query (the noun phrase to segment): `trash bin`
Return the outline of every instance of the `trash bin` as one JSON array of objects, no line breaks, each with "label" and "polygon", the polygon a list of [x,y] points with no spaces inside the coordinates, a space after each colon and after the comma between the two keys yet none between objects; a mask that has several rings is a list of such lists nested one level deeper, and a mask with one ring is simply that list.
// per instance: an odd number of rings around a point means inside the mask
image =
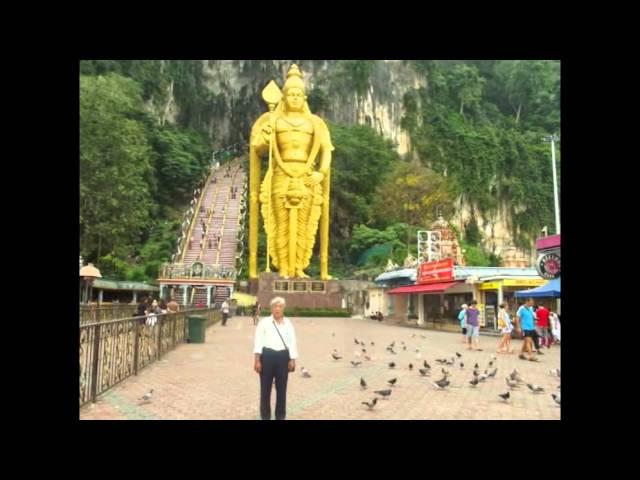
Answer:
[{"label": "trash bin", "polygon": [[198,316],[189,316],[188,319],[188,338],[190,343],[205,343],[206,321],[207,321],[206,317]]}]

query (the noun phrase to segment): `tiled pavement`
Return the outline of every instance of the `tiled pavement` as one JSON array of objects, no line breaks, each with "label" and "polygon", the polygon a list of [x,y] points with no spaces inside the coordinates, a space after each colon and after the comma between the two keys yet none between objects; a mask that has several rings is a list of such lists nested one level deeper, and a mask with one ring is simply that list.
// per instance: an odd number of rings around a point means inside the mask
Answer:
[{"label": "tiled pavement", "polygon": [[[497,354],[498,375],[474,388],[468,384],[475,362],[485,371],[498,338],[480,336],[481,352],[466,350],[458,334],[415,329],[381,323],[367,319],[319,318],[294,318],[300,356],[296,371],[289,377],[287,415],[288,420],[353,419],[560,419],[560,410],[549,394],[558,391],[559,379],[548,374],[548,369],[560,367],[560,346],[545,349],[539,363],[518,360],[517,355]],[[206,344],[182,344],[158,361],[123,382],[80,410],[80,419],[227,419],[258,420],[259,378],[253,370],[253,325],[250,317],[232,317],[226,327],[216,324],[207,330]],[[544,393],[534,394],[524,385],[511,392],[511,399],[504,404],[497,394],[507,392],[505,377],[516,366],[526,381],[540,385],[545,389]],[[447,368],[452,372],[450,388],[442,392],[431,384],[443,376],[435,358],[451,357],[457,351],[463,355],[464,370],[457,365]],[[389,399],[380,400],[371,411],[359,402],[374,398],[373,390],[388,388],[386,382],[395,376],[398,380]],[[360,357],[363,364],[355,368],[349,362],[362,347],[354,344],[354,338],[366,341],[367,354],[373,357],[370,362]],[[432,367],[431,377],[421,377],[417,370],[425,358]],[[152,401],[141,404],[137,399],[152,387],[154,391]],[[313,377],[303,379],[299,371],[304,365]],[[394,340],[397,354],[393,355],[384,348]],[[337,361],[331,358],[334,348],[345,358]],[[359,382],[362,376],[369,385],[366,391],[361,390]],[[514,339],[513,346],[519,350],[522,342]],[[391,360],[398,365],[392,370],[387,365]],[[414,364],[413,372],[407,368],[410,362]],[[272,394],[272,406],[275,402],[275,388]],[[403,351],[402,340],[408,348]]]}]

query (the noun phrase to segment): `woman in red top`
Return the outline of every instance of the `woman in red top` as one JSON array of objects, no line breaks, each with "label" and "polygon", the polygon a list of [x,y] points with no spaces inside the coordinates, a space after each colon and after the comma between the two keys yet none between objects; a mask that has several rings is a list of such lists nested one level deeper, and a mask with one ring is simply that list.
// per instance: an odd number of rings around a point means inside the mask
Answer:
[{"label": "woman in red top", "polygon": [[536,323],[538,334],[540,338],[540,346],[542,347],[547,346],[547,348],[550,348],[549,330],[549,310],[541,304],[536,311],[537,317]]}]

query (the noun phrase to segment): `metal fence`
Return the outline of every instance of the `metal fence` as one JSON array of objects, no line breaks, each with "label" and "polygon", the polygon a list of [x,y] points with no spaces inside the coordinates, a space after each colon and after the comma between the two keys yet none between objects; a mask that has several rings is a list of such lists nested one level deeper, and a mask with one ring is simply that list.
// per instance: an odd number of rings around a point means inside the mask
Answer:
[{"label": "metal fence", "polygon": [[136,309],[136,304],[113,304],[108,306],[80,305],[79,319],[81,324],[87,323],[107,321],[108,320],[119,319],[134,316]]},{"label": "metal fence", "polygon": [[177,345],[186,341],[189,335],[187,317],[196,315],[207,317],[207,327],[220,320],[220,312],[213,309],[198,309],[157,315],[157,322],[152,326],[146,324],[146,317],[133,317],[114,320],[93,322],[80,325],[79,358],[79,400],[81,406],[91,401],[95,402],[96,398],[131,375],[137,375],[138,371],[158,359]]}]

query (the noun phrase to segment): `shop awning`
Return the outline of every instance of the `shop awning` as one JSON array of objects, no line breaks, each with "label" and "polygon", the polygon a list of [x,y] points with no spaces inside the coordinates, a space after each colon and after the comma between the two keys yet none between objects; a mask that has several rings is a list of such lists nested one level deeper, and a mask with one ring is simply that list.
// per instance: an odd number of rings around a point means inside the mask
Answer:
[{"label": "shop awning", "polygon": [[528,290],[514,292],[516,297],[549,297],[556,298],[561,296],[561,291],[560,278],[559,278],[548,281],[549,282],[542,286]]},{"label": "shop awning", "polygon": [[444,282],[440,283],[428,284],[413,285],[405,286],[392,289],[387,292],[389,294],[399,294],[422,293],[439,293],[443,292],[453,286],[460,284],[462,282]]}]

